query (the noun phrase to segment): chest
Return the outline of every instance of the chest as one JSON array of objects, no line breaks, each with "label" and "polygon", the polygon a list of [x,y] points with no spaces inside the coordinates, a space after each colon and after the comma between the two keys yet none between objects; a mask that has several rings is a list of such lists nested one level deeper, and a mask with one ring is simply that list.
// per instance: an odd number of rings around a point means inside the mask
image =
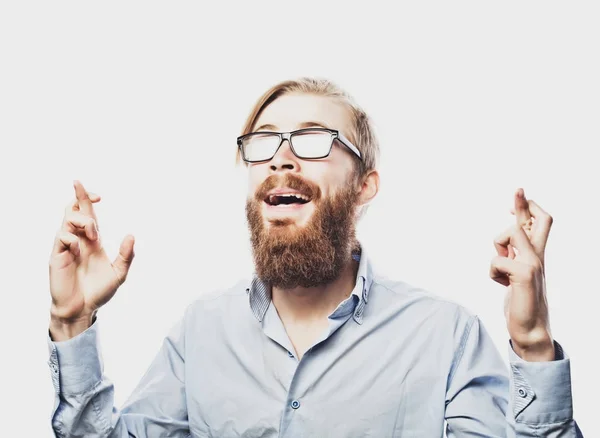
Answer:
[{"label": "chest", "polygon": [[338,332],[309,351],[299,360],[289,355],[283,347],[265,336],[248,336],[245,343],[233,346],[225,341],[223,347],[199,352],[198,358],[186,371],[186,391],[191,431],[198,436],[223,437],[281,437],[416,436],[442,436],[444,420],[446,374],[431,366],[431,357],[397,343],[360,337],[343,327]]},{"label": "chest", "polygon": [[307,350],[315,344],[319,339],[323,337],[328,328],[328,324],[326,318],[325,320],[311,324],[296,324],[289,322],[283,322],[287,336],[295,351],[298,358],[302,359]]}]

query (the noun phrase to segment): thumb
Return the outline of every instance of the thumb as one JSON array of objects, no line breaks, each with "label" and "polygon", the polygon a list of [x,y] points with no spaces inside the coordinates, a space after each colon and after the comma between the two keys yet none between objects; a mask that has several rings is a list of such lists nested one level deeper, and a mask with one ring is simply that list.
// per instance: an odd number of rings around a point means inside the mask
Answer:
[{"label": "thumb", "polygon": [[113,265],[117,273],[119,280],[121,284],[125,281],[132,262],[134,257],[134,246],[135,240],[132,235],[127,235],[123,240],[121,244],[119,249],[119,253],[113,263]]},{"label": "thumb", "polygon": [[501,256],[497,256],[492,259],[489,274],[491,279],[505,286],[510,286],[510,278],[513,274],[515,270],[515,266],[517,262],[512,259],[508,257]]}]

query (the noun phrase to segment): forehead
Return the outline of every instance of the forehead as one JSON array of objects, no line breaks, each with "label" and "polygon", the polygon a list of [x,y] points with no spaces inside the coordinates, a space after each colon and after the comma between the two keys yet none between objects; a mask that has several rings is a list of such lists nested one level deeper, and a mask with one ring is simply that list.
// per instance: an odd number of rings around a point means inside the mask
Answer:
[{"label": "forehead", "polygon": [[337,129],[346,135],[350,134],[351,126],[350,111],[341,103],[332,97],[301,93],[294,93],[281,96],[265,108],[253,126],[253,130],[258,130],[259,128],[283,131],[290,131],[311,125],[318,124],[331,129]]}]

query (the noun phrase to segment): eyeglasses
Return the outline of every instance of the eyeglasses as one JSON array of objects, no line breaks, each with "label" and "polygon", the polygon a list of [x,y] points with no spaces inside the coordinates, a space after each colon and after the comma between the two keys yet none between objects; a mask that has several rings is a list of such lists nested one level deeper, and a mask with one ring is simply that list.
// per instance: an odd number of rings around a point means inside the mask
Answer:
[{"label": "eyeglasses", "polygon": [[361,152],[344,136],[339,131],[325,128],[307,128],[289,132],[277,132],[267,131],[250,133],[237,138],[237,143],[244,161],[248,163],[254,163],[268,161],[272,159],[285,140],[289,141],[290,148],[296,157],[303,159],[321,159],[329,156],[334,140],[338,140],[342,144],[352,151],[358,158],[362,160]]}]

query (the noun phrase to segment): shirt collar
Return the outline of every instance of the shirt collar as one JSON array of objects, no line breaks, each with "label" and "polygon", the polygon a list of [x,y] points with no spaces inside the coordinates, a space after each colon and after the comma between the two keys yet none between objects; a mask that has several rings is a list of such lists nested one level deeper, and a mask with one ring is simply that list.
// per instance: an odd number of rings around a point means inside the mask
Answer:
[{"label": "shirt collar", "polygon": [[[359,261],[359,265],[356,280],[356,284],[351,294],[358,296],[358,303],[354,310],[353,318],[358,324],[362,324],[364,309],[368,301],[373,277],[371,261],[369,259],[363,245],[361,243],[359,253],[353,254],[353,258]],[[252,312],[258,321],[262,321],[271,301],[271,287],[265,283],[254,273],[250,284],[246,291],[249,296],[249,302]]]}]

